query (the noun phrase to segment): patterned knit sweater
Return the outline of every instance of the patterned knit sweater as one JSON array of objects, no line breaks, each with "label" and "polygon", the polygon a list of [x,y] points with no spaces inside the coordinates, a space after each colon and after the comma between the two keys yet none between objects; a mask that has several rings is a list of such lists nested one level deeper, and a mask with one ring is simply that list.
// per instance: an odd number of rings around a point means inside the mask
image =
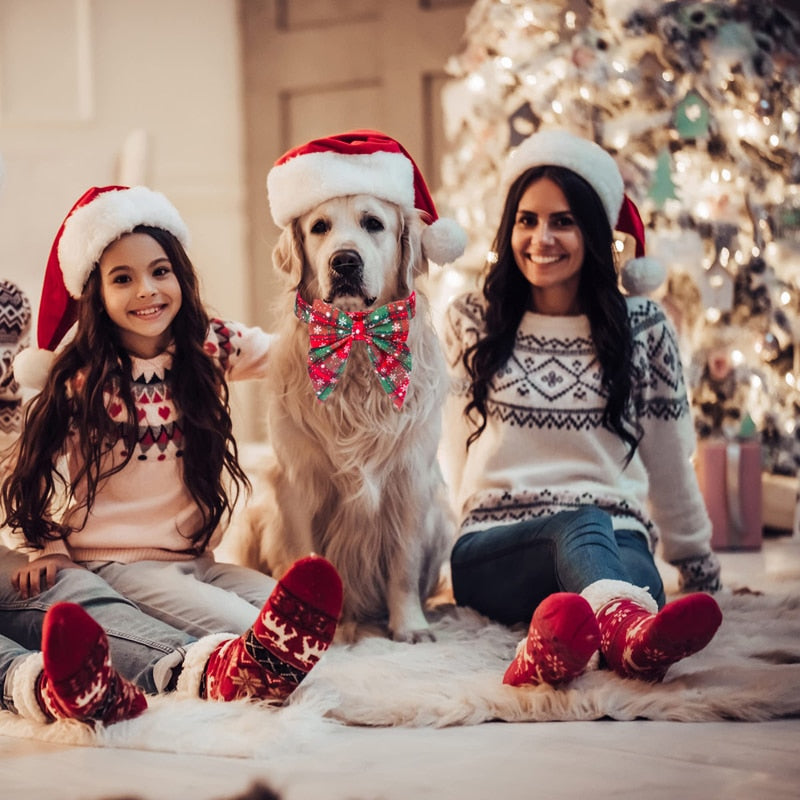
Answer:
[{"label": "patterned knit sweater", "polygon": [[[133,395],[139,422],[138,439],[133,456],[124,469],[108,477],[98,488],[93,506],[88,516],[81,502],[85,497],[85,487],[76,486],[74,504],[66,510],[65,521],[80,529],[70,535],[66,541],[56,540],[29,555],[31,561],[53,553],[67,553],[73,561],[107,560],[126,563],[143,560],[187,560],[195,557],[189,538],[200,525],[200,510],[188,492],[182,478],[182,435],[181,416],[172,399],[170,370],[173,354],[168,350],[151,359],[132,358]],[[228,380],[262,378],[265,373],[271,336],[260,329],[214,319],[205,343],[206,352],[221,362]],[[125,420],[125,406],[112,394],[107,394],[107,409],[113,419]],[[78,466],[75,442],[68,439],[65,457],[68,474],[73,477]],[[125,442],[119,439],[107,457],[117,461],[126,456]],[[210,550],[217,544],[222,533],[218,529],[208,546]]]},{"label": "patterned knit sweater", "polygon": [[461,357],[485,330],[483,296],[471,293],[458,297],[448,309],[444,342],[454,384],[445,414],[441,456],[461,520],[462,534],[592,504],[610,513],[615,528],[638,529],[647,535],[654,551],[660,533],[665,560],[674,561],[709,554],[711,527],[690,460],[695,442],[676,338],[660,305],[646,298],[629,298],[627,302],[633,337],[634,403],[644,434],[632,462],[623,467],[627,450],[621,439],[601,425],[606,398],[586,316],[548,316],[527,312],[522,318],[511,359],[493,378],[487,402],[487,428],[465,454],[465,443],[471,429],[464,416],[468,385]]}]

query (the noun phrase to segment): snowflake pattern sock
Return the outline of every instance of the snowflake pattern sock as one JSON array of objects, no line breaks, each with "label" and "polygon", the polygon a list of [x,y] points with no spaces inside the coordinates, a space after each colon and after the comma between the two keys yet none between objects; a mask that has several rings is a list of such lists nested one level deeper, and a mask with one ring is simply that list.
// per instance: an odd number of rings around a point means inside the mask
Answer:
[{"label": "snowflake pattern sock", "polygon": [[343,590],[340,577],[331,563],[320,556],[310,556],[296,561],[277,584],[252,627],[238,638],[229,638],[216,644],[205,664],[199,691],[201,697],[226,701],[248,698],[283,700],[290,695],[316,663],[333,640],[342,605]]},{"label": "snowflake pattern sock", "polygon": [[712,639],[722,621],[722,614],[717,603],[710,595],[698,593],[685,596],[669,603],[656,613],[652,613],[631,599],[617,598],[605,604],[597,613],[601,634],[601,652],[610,668],[623,677],[632,677],[653,682],[661,681],[672,664],[703,649]]},{"label": "snowflake pattern sock", "polygon": [[583,672],[600,643],[600,632],[594,612],[588,602],[578,594],[562,592],[549,595],[536,609],[532,617],[527,638],[518,651],[516,656],[505,672],[503,683],[515,686],[544,683],[555,686],[568,682]]},{"label": "snowflake pattern sock", "polygon": [[78,604],[64,602],[52,606],[45,615],[42,634],[42,655],[43,669],[37,682],[40,707],[51,720],[64,718],[109,724],[138,716],[148,707],[146,697],[140,689],[126,680],[112,667],[106,635],[98,623]]}]

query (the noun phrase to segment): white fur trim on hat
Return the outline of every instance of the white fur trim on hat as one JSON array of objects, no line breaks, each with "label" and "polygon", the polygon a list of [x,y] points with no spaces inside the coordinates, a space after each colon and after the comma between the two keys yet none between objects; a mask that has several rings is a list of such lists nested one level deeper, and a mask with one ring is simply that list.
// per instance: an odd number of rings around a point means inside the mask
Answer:
[{"label": "white fur trim on hat", "polygon": [[414,208],[414,180],[412,163],[404,154],[380,151],[366,154],[345,154],[331,151],[301,154],[273,167],[267,175],[267,191],[272,218],[279,227],[284,227],[321,203],[336,197],[363,194],[371,195],[406,208]]},{"label": "white fur trim on hat", "polygon": [[516,178],[528,169],[536,166],[553,165],[565,167],[578,174],[594,188],[601,200],[612,229],[618,218],[624,194],[624,183],[618,167],[611,155],[595,142],[577,136],[566,130],[549,129],[539,131],[526,139],[510,153],[502,171],[502,185],[504,194]]},{"label": "white fur trim on hat", "polygon": [[164,229],[171,233],[186,247],[189,240],[188,230],[179,213],[164,195],[143,186],[111,191],[99,195],[86,205],[76,209],[65,221],[58,247],[58,256],[65,286],[72,297],[80,297],[86,281],[108,245],[124,234],[132,231],[136,226],[143,225]]},{"label": "white fur trim on hat", "polygon": [[625,263],[621,271],[621,282],[624,289],[631,295],[646,295],[656,290],[666,280],[666,269],[661,261],[653,257],[644,256],[632,259]]}]

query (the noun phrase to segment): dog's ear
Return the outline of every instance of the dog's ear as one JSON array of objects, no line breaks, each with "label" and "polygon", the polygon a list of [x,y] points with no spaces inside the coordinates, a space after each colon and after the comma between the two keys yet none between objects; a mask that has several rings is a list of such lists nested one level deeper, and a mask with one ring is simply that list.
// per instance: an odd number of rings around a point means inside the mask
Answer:
[{"label": "dog's ear", "polygon": [[283,228],[276,244],[272,252],[273,267],[278,271],[287,275],[291,285],[298,286],[303,276],[303,266],[304,262],[301,233],[297,228],[296,221]]},{"label": "dog's ear", "polygon": [[429,267],[427,259],[423,256],[422,243],[422,222],[416,213],[403,215],[403,225],[400,238],[401,264],[400,273],[405,284],[404,289],[409,291],[413,288],[416,278],[423,275],[427,275]]}]

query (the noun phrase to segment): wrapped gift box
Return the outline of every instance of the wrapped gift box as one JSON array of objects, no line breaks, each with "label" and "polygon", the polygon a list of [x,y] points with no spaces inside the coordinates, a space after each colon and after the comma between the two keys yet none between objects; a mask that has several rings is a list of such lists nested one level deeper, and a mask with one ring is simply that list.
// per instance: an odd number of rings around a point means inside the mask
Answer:
[{"label": "wrapped gift box", "polygon": [[712,525],[712,548],[716,550],[759,550],[763,542],[762,490],[762,463],[760,442],[752,440],[744,441],[732,441],[711,439],[699,442],[696,461],[698,481]]},{"label": "wrapped gift box", "polygon": [[764,473],[762,477],[762,500],[763,524],[764,528],[790,533],[794,530],[798,501],[798,477],[792,476]]}]

